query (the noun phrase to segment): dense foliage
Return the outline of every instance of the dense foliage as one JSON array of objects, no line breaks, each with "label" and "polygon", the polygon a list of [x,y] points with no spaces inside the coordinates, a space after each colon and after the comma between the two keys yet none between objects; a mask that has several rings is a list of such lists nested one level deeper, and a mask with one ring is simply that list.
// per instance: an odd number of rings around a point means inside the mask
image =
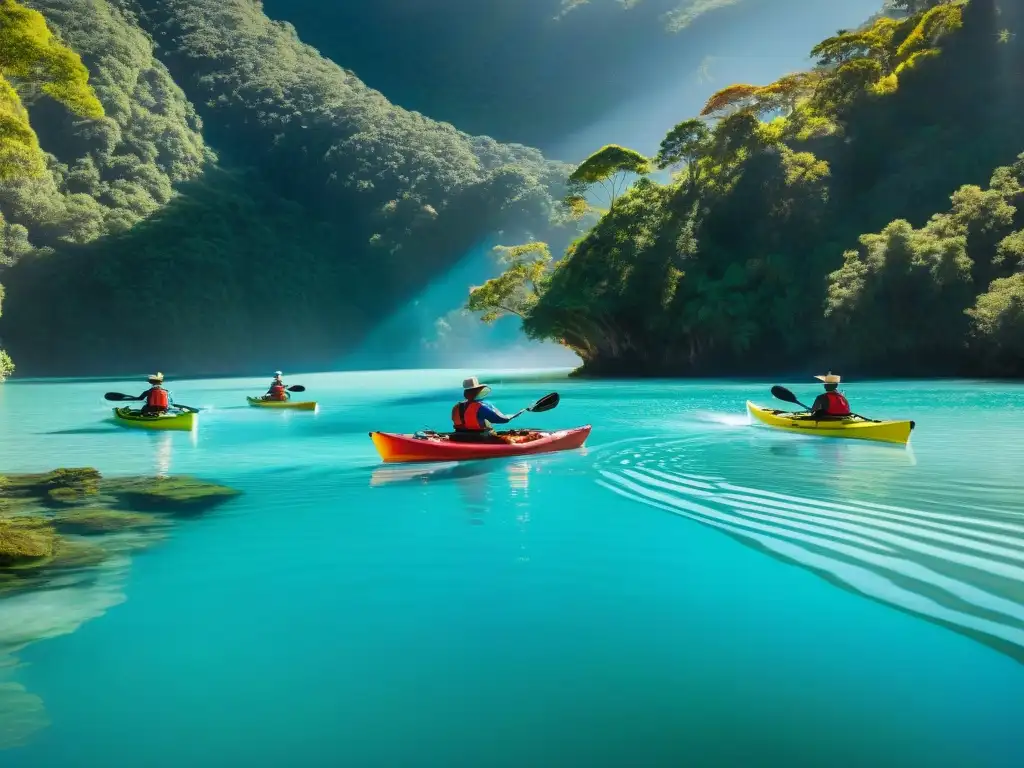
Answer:
[{"label": "dense foliage", "polygon": [[546,161],[536,150],[473,136],[396,107],[355,77],[299,41],[292,26],[271,21],[250,0],[27,0],[83,59],[106,116],[79,121],[44,99],[27,110],[48,158],[46,174],[0,184],[0,208],[7,219],[1,242],[8,302],[1,333],[22,369],[32,373],[130,371],[154,366],[164,370],[220,372],[258,365],[321,365],[333,360],[390,310],[494,230],[551,237],[577,226],[554,201],[563,196],[570,167]]},{"label": "dense foliage", "polygon": [[[33,101],[43,96],[77,116],[94,119],[103,118],[103,109],[88,81],[88,72],[77,54],[55,39],[42,14],[11,0],[0,0],[0,183],[33,183],[46,173],[45,158],[25,106],[25,100]],[[0,265],[11,262],[11,255],[30,249],[25,226],[7,221],[0,212]],[[14,371],[14,364],[7,352],[0,346],[0,383]],[[0,284],[0,311],[3,303],[5,289]]]},{"label": "dense foliage", "polygon": [[[812,364],[876,374],[1022,374],[1024,213],[1020,213],[1023,160],[1013,160],[1024,147],[1024,54],[1012,29],[1020,22],[1020,8],[991,0],[921,1],[825,40],[811,52],[817,66],[765,86],[737,84],[713,94],[699,119],[685,120],[669,132],[653,164],[678,170],[669,185],[642,178],[611,204],[610,211],[553,266],[513,264],[510,273],[475,290],[469,304],[492,319],[506,306],[525,307],[524,327],[530,336],[560,340],[582,356],[585,371],[596,374],[730,374],[803,369]],[[951,212],[930,216],[950,203]]]}]

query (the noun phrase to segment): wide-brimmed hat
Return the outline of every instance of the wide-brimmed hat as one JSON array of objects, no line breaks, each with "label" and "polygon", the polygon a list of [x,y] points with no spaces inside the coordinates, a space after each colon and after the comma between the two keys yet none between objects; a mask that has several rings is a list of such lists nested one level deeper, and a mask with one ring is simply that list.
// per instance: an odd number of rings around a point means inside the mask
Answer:
[{"label": "wide-brimmed hat", "polygon": [[821,375],[815,376],[816,379],[826,384],[839,384],[841,381],[841,377],[832,373],[830,370],[826,375]]},{"label": "wide-brimmed hat", "polygon": [[490,393],[491,389],[488,385],[480,384],[477,377],[471,377],[463,380],[463,387],[464,393],[468,395],[469,393],[474,392],[478,394],[478,396],[485,396]]},{"label": "wide-brimmed hat", "polygon": [[164,378],[164,374],[162,372],[158,372],[147,377],[147,381],[154,382],[163,382]]},{"label": "wide-brimmed hat", "polygon": [[279,377],[283,376],[282,371],[275,371],[275,377]]}]

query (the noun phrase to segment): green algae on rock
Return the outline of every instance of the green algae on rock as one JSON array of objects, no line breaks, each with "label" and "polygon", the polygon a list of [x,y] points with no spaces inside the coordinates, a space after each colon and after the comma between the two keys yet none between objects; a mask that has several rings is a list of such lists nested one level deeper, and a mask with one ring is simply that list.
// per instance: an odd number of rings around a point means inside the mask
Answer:
[{"label": "green algae on rock", "polygon": [[58,513],[53,521],[58,532],[91,536],[138,529],[149,529],[167,525],[168,521],[158,516],[143,513],[90,507],[81,507]]},{"label": "green algae on rock", "polygon": [[0,495],[11,500],[26,499],[37,499],[53,505],[71,505],[85,503],[99,493],[101,476],[95,468],[85,468],[61,468],[45,473],[11,475],[4,477],[0,487]]},{"label": "green algae on rock", "polygon": [[0,476],[0,514],[4,513],[5,505],[17,506],[36,505],[52,508],[82,507],[97,505],[114,506],[124,511],[194,514],[207,511],[239,494],[237,490],[190,476],[170,477],[133,476],[120,478],[105,478],[94,468],[56,469],[47,473]]},{"label": "green algae on rock", "polygon": [[182,515],[195,515],[209,510],[240,494],[238,490],[187,476],[175,477],[135,477],[106,480],[101,485],[103,494],[115,497],[125,509],[147,512],[158,512]]},{"label": "green algae on rock", "polygon": [[0,475],[0,596],[45,587],[65,578],[69,572],[94,568],[112,557],[151,546],[165,536],[159,529],[171,526],[174,517],[194,516],[206,512],[238,495],[234,489],[192,477],[146,477],[104,478],[95,468],[59,468],[47,473]]},{"label": "green algae on rock", "polygon": [[18,568],[48,560],[53,556],[57,535],[53,527],[43,518],[28,516],[0,517],[0,568]]}]

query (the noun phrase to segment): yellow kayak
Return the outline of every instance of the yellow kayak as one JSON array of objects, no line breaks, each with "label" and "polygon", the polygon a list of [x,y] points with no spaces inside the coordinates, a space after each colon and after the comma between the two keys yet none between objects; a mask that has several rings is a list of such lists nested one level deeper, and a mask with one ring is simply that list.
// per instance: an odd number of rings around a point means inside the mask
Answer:
[{"label": "yellow kayak", "polygon": [[248,404],[253,407],[301,410],[315,410],[317,407],[317,402],[313,401],[278,401],[266,400],[259,398],[247,397]]},{"label": "yellow kayak", "polygon": [[915,426],[914,421],[873,421],[857,416],[840,419],[814,419],[805,414],[793,413],[759,407],[748,401],[746,405],[749,412],[754,418],[765,425],[786,431],[826,437],[860,439],[902,444],[906,444]]},{"label": "yellow kayak", "polygon": [[115,420],[123,426],[157,430],[167,430],[190,431],[194,429],[196,422],[194,413],[188,411],[168,413],[156,415],[143,415],[138,411],[132,411],[129,407],[113,408]]}]

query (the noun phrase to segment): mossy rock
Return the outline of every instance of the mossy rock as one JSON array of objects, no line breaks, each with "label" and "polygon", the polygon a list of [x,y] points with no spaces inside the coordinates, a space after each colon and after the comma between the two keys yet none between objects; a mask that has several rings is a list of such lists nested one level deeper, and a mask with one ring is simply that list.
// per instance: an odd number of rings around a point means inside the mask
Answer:
[{"label": "mossy rock", "polygon": [[102,485],[102,491],[117,498],[123,508],[136,511],[157,512],[185,515],[193,515],[207,511],[237,496],[240,492],[235,489],[187,476],[177,476],[162,478],[138,477],[106,480]]},{"label": "mossy rock", "polygon": [[47,520],[35,517],[20,516],[0,518],[0,567],[21,567],[48,561],[54,555],[57,533]]},{"label": "mossy rock", "polygon": [[46,496],[47,500],[59,505],[78,505],[86,499],[86,494],[82,491],[78,489],[62,487],[48,489]]},{"label": "mossy rock", "polygon": [[20,499],[33,498],[38,499],[52,506],[62,506],[86,503],[99,492],[101,476],[95,468],[85,467],[83,468],[60,468],[46,473],[20,474],[10,475],[5,478],[5,484],[1,492],[6,499]]},{"label": "mossy rock", "polygon": [[45,566],[46,571],[57,570],[69,570],[93,567],[99,565],[109,558],[109,552],[101,546],[87,542],[59,539],[55,545],[53,558]]},{"label": "mossy rock", "polygon": [[58,468],[44,475],[43,482],[47,487],[79,488],[97,492],[102,477],[97,469],[89,467],[83,468]]},{"label": "mossy rock", "polygon": [[90,496],[95,496],[99,492],[101,477],[100,473],[93,468],[61,468],[54,470],[43,477],[41,485],[46,489],[47,500],[62,505],[76,504],[85,501]]},{"label": "mossy rock", "polygon": [[167,525],[167,521],[152,515],[135,512],[121,511],[98,508],[79,508],[59,513],[52,522],[60,533],[87,535],[100,535],[129,530],[149,529]]},{"label": "mossy rock", "polygon": [[16,515],[20,515],[41,510],[39,500],[28,497],[14,497],[0,493],[0,518]]}]

